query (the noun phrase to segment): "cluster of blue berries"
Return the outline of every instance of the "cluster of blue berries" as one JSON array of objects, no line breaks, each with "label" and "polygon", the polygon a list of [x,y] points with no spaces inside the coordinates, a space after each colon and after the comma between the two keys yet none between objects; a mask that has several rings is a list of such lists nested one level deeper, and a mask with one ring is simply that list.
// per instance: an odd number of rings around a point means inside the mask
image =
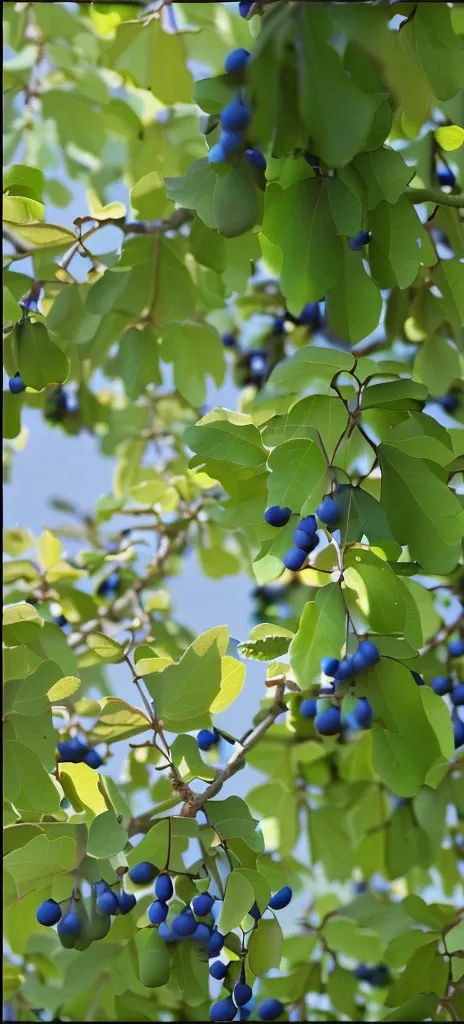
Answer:
[{"label": "cluster of blue berries", "polygon": [[[307,516],[299,521],[293,536],[294,545],[283,557],[284,566],[294,572],[299,571],[305,564],[308,554],[314,550],[318,543],[316,515],[320,522],[332,529],[339,521],[341,512],[337,503],[331,496],[326,496],[316,510],[316,514]],[[290,508],[276,505],[266,509],[264,515],[265,522],[270,526],[278,528],[285,526],[289,522],[292,512]]]},{"label": "cluster of blue berries", "polygon": [[449,414],[453,413],[459,408],[460,404],[460,400],[458,394],[454,392],[449,392],[438,399],[439,404],[442,406],[443,410]]},{"label": "cluster of blue berries", "polygon": [[369,243],[371,239],[371,235],[370,231],[365,230],[360,230],[355,236],[348,238],[348,244],[349,248],[353,251],[359,251],[363,248]]},{"label": "cluster of blue berries", "polygon": [[326,699],[332,696],[336,689],[336,684],[351,679],[360,672],[376,664],[380,657],[378,649],[372,641],[367,640],[360,643],[354,655],[345,657],[341,661],[332,657],[324,657],[321,661],[321,670],[326,676],[334,681],[331,689],[321,691],[320,699],[308,698],[303,700],[299,708],[299,712],[302,717],[308,719],[314,719],[315,728],[320,735],[327,736],[338,735],[341,731],[344,724],[355,730],[366,729],[371,727],[373,715],[371,706],[366,697],[359,698],[353,710],[349,712],[343,720],[341,710],[338,704],[332,704],[326,708]]},{"label": "cluster of blue berries", "polygon": [[[464,723],[459,717],[456,709],[464,706],[464,683],[460,682],[456,682],[449,676],[441,675],[433,678],[431,684],[432,688],[436,694],[443,697],[449,696],[453,708],[452,717],[454,740],[455,747],[456,749],[464,745]],[[448,646],[448,653],[450,658],[453,659],[464,656],[464,639],[458,637],[451,641]]]},{"label": "cluster of blue berries", "polygon": [[115,570],[104,579],[97,589],[97,594],[101,597],[112,599],[118,592],[121,582],[119,573]]},{"label": "cluster of blue berries", "polygon": [[[58,925],[57,931],[60,939],[65,940],[78,938],[82,930],[82,919],[76,908],[77,904],[72,896],[69,910],[63,915],[60,903],[50,898],[40,904],[36,913],[36,918],[39,924],[46,927],[52,927]],[[97,915],[109,918],[118,914],[128,914],[136,905],[136,897],[132,894],[125,892],[122,888],[117,894],[103,879],[91,887],[95,890]]]},{"label": "cluster of blue berries", "polygon": [[[234,100],[225,106],[220,115],[220,120],[222,132],[219,142],[213,145],[208,155],[210,165],[218,165],[224,163],[230,155],[242,151],[245,147],[245,140],[244,133],[251,119],[251,108],[239,92]],[[225,72],[233,79],[240,81],[250,58],[250,52],[243,48],[237,48],[227,55],[224,66]],[[264,173],[266,167],[266,159],[259,149],[246,148],[245,153],[246,158],[251,165]]]},{"label": "cluster of blue berries", "polygon": [[360,964],[355,970],[355,975],[358,980],[366,982],[373,987],[385,987],[389,985],[391,980],[390,974],[387,966],[383,964],[380,964],[370,967],[364,964]]},{"label": "cluster of blue berries", "polygon": [[91,768],[97,770],[105,763],[95,748],[91,748],[76,737],[70,739],[58,742],[57,747],[60,757],[60,762],[69,763],[84,763]]}]

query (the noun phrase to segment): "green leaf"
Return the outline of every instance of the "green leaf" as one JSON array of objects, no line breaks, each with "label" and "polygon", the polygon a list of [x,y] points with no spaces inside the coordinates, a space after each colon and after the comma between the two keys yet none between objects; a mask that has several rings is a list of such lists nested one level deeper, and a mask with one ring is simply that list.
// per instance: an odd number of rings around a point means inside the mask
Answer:
[{"label": "green leaf", "polygon": [[328,472],[326,460],[318,442],[318,438],[314,431],[313,438],[297,438],[286,441],[274,448],[268,459],[267,463],[270,473],[268,484],[269,505],[277,504],[283,507],[287,506],[294,512],[299,512],[303,515],[313,512],[325,493],[328,483]]},{"label": "green leaf", "polygon": [[144,859],[154,864],[161,869],[166,866],[169,853],[169,823],[166,818],[155,823],[148,831],[142,839],[133,850],[127,853],[127,861],[130,868]]},{"label": "green leaf", "polygon": [[369,384],[362,393],[362,408],[366,409],[379,407],[396,411],[403,409],[409,410],[420,409],[420,404],[426,401],[428,396],[427,389],[417,382],[410,379],[404,379],[383,383]]},{"label": "green leaf", "polygon": [[347,182],[338,177],[329,179],[327,186],[330,206],[338,235],[353,236],[362,228],[362,206],[360,198],[356,192],[351,190]]},{"label": "green leaf", "polygon": [[115,697],[107,697],[100,702],[101,710],[97,721],[93,726],[89,738],[95,743],[104,741],[108,743],[126,739],[145,731],[149,728],[149,722],[144,712]]},{"label": "green leaf", "polygon": [[135,400],[142,394],[149,384],[161,385],[161,376],[159,366],[159,350],[156,336],[150,327],[145,327],[141,329],[132,328],[125,332],[120,340],[117,358],[117,370],[124,382],[126,394],[130,399]]},{"label": "green leaf", "polygon": [[343,370],[349,370],[353,368],[353,357],[347,353],[340,350],[319,347],[313,345],[304,347],[291,356],[283,360],[275,367],[269,379],[269,386],[273,388],[283,388],[290,393],[299,391],[310,384],[314,386],[317,381],[329,381],[339,372]]},{"label": "green leaf", "polygon": [[464,265],[458,259],[449,259],[438,263],[433,269],[432,274],[433,281],[441,293],[440,303],[443,308],[446,318],[450,320],[453,325],[461,326],[464,321]]},{"label": "green leaf", "polygon": [[147,688],[155,703],[156,715],[163,720],[166,728],[175,733],[201,728],[210,724],[209,709],[215,697],[219,694],[221,681],[221,656],[228,641],[228,634],[225,627],[218,627],[204,633],[194,641],[177,664],[171,665],[156,675],[146,677],[145,681]]},{"label": "green leaf", "polygon": [[290,663],[296,680],[302,689],[308,689],[320,674],[320,659],[330,651],[332,657],[339,657],[345,638],[345,630],[346,610],[340,589],[337,584],[331,584],[317,591],[314,601],[308,601],[304,607],[297,632],[290,646]]},{"label": "green leaf", "polygon": [[18,367],[20,375],[26,385],[40,391],[49,384],[62,383],[67,380],[69,372],[69,363],[67,358],[60,348],[52,342],[47,330],[42,323],[25,320],[21,326],[18,351]]},{"label": "green leaf", "polygon": [[223,383],[226,365],[222,345],[217,331],[209,325],[185,321],[181,323],[169,324],[162,329],[161,358],[166,362],[174,364],[174,377],[177,390],[196,407],[201,406],[206,396],[206,378],[211,376],[218,387]]},{"label": "green leaf", "polygon": [[256,186],[253,170],[247,160],[243,159],[238,163],[234,165],[225,176],[216,176],[213,193],[212,202],[215,224],[222,235],[227,238],[234,238],[244,234],[261,221],[263,205],[261,192]]},{"label": "green leaf", "polygon": [[394,536],[402,544],[407,544],[412,558],[418,561],[426,572],[445,574],[454,569],[459,557],[464,519],[462,508],[455,494],[447,487],[446,478],[440,474],[440,470],[425,460],[411,457],[392,445],[382,443],[379,450],[382,472],[382,483],[381,500]]},{"label": "green leaf", "polygon": [[248,948],[248,957],[250,969],[256,977],[264,975],[273,968],[279,968],[282,959],[283,939],[281,927],[276,919],[265,918],[260,920],[250,938]]},{"label": "green leaf", "polygon": [[336,445],[348,422],[348,414],[342,402],[337,398],[315,395],[294,403],[285,416],[276,416],[265,426],[262,436],[264,444],[268,447],[273,447],[285,441],[298,437],[306,437],[313,438],[315,428],[319,432],[327,454],[332,455]]},{"label": "green leaf", "polygon": [[239,644],[238,648],[245,658],[253,658],[262,661],[270,661],[287,653],[290,642],[294,634],[284,626],[269,624],[271,623],[261,623],[250,632],[250,641]]},{"label": "green leaf", "polygon": [[373,929],[361,926],[343,914],[330,917],[324,927],[323,933],[328,945],[337,952],[351,958],[355,958],[360,962],[366,961],[377,962],[381,960],[382,954],[382,947],[377,934]]},{"label": "green leaf", "polygon": [[156,988],[166,985],[169,981],[171,970],[171,959],[165,942],[159,935],[157,929],[142,929],[135,935],[135,943],[137,950],[140,982],[147,988]]},{"label": "green leaf", "polygon": [[381,1020],[387,1022],[395,1022],[422,1021],[434,1018],[437,1009],[438,997],[429,992],[412,998],[385,1015],[382,1016]]},{"label": "green leaf", "polygon": [[390,204],[396,204],[402,195],[406,187],[414,176],[414,169],[405,163],[400,153],[387,147],[383,146],[373,151],[361,153],[355,158],[353,164],[363,180],[367,191],[367,209],[372,211],[380,202],[385,201]]},{"label": "green leaf", "polygon": [[337,279],[330,291],[327,300],[327,314],[331,327],[343,338],[355,344],[377,328],[382,310],[382,300],[379,289],[374,282],[365,272],[361,252],[353,252],[345,243],[342,248],[342,256]]},{"label": "green leaf", "polygon": [[434,132],[434,137],[441,149],[447,151],[452,151],[457,150],[464,144],[464,129],[457,125],[449,125],[436,129]]},{"label": "green leaf", "polygon": [[229,655],[227,655],[221,659],[221,676],[220,691],[211,704],[209,709],[211,714],[217,714],[227,709],[235,700],[239,695],[242,689],[245,680],[246,670],[245,665],[241,662]]},{"label": "green leaf", "polygon": [[113,271],[107,270],[92,287],[89,292],[86,303],[86,308],[92,313],[102,315],[110,313],[129,282],[130,275],[130,271],[117,269]]},{"label": "green leaf", "polygon": [[247,878],[239,871],[234,870],[230,872],[227,880],[224,898],[219,919],[217,925],[220,932],[224,934],[238,926],[254,904],[255,896],[253,887]]},{"label": "green leaf", "polygon": [[16,892],[15,899],[19,899],[51,882],[53,878],[60,874],[67,873],[75,867],[76,851],[76,841],[70,838],[63,838],[50,841],[44,834],[35,837],[19,850],[15,850],[5,856],[4,861],[4,870],[12,875]]},{"label": "green leaf", "polygon": [[8,222],[13,225],[22,225],[44,220],[45,210],[43,204],[31,198],[15,195],[3,195],[3,220]]},{"label": "green leaf", "polygon": [[99,659],[109,662],[121,662],[124,658],[124,650],[121,644],[117,643],[116,641],[102,633],[95,632],[87,635],[86,640],[88,647],[96,654]]},{"label": "green leaf", "polygon": [[252,422],[250,417],[239,413],[232,413],[227,410],[215,408],[185,432],[184,437],[185,443],[194,451],[200,455],[219,460],[223,459],[245,467],[254,467],[263,466],[266,456],[258,430]]},{"label": "green leaf", "polygon": [[438,258],[433,247],[427,251],[425,244],[427,237],[411,202],[404,195],[394,206],[382,201],[369,213],[369,228],[372,235],[369,247],[369,256],[372,275],[381,289],[397,285],[402,289],[408,287],[416,278],[420,264],[432,265],[437,262]]},{"label": "green leaf", "polygon": [[460,375],[460,366],[459,353],[445,338],[438,335],[432,335],[419,346],[414,362],[414,374],[421,380],[431,393],[445,394],[450,387]]},{"label": "green leaf", "polygon": [[373,632],[383,633],[403,634],[406,627],[406,600],[401,582],[387,563],[368,550],[352,546],[346,553],[344,560],[344,582],[347,588],[344,594],[351,612],[355,613],[357,608]]},{"label": "green leaf", "polygon": [[14,527],[3,530],[3,545],[5,553],[14,557],[21,555],[31,550],[35,543],[33,534],[30,530],[19,527]]},{"label": "green leaf", "polygon": [[40,562],[44,569],[49,569],[61,560],[62,545],[59,539],[49,530],[45,530],[43,534],[38,538],[37,546]]},{"label": "green leaf", "polygon": [[13,605],[5,606],[3,612],[3,641],[8,646],[16,646],[16,644],[29,643],[37,639],[44,624],[43,620],[33,606],[27,603],[19,603]]},{"label": "green leaf", "polygon": [[87,847],[87,854],[91,857],[102,859],[112,857],[121,852],[125,847],[127,840],[127,832],[118,821],[114,811],[108,810],[96,816],[91,823],[89,833]]},{"label": "green leaf", "polygon": [[231,796],[224,800],[207,801],[205,805],[209,819],[218,832],[222,839],[240,838],[251,849],[258,853],[263,851],[264,847],[263,839],[259,824],[252,816],[245,802],[237,796]]},{"label": "green leaf", "polygon": [[195,217],[190,231],[189,240],[190,249],[197,262],[222,274],[227,269],[227,248],[226,243],[222,235],[217,231],[213,230],[206,225],[199,217]]},{"label": "green leaf", "polygon": [[[64,249],[69,248],[76,240],[74,233],[67,229],[58,225],[51,224],[37,223],[32,224],[11,224],[12,233],[34,248],[37,246],[42,248],[49,247]],[[9,222],[5,222],[7,227]]]},{"label": "green leaf", "polygon": [[75,693],[79,689],[81,682],[79,678],[74,676],[65,676],[58,679],[50,688],[47,692],[47,696],[50,703],[58,703]]},{"label": "green leaf", "polygon": [[168,107],[177,102],[191,103],[192,91],[192,76],[186,64],[185,34],[179,32],[173,33],[164,31],[160,20],[151,21],[153,53],[151,61],[150,88],[156,98]]},{"label": "green leaf", "polygon": [[428,6],[423,5],[417,9],[417,15],[406,23],[401,34],[401,43],[406,50],[410,59],[419,66],[426,76],[435,95],[442,100],[452,99],[463,86],[462,61],[462,40],[453,33],[449,9],[438,5]]},{"label": "green leaf", "polygon": [[178,735],[171,746],[171,757],[179,772],[183,781],[187,783],[191,782],[194,778],[198,778],[204,781],[212,781],[216,774],[215,770],[205,763],[202,758],[196,741],[193,736],[185,735]]}]

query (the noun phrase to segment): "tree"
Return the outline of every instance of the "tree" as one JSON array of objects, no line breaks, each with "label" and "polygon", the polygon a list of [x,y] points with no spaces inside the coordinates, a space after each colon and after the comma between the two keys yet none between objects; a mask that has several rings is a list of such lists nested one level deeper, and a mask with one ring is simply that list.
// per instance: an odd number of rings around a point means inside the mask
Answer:
[{"label": "tree", "polygon": [[[90,434],[114,465],[113,490],[84,516],[63,495],[55,505],[69,521],[37,538],[22,526],[5,532],[4,680],[5,1020],[129,1020],[459,1020],[464,1016],[462,851],[464,717],[462,575],[464,414],[463,361],[462,109],[464,10],[456,3],[256,3],[6,3],[4,234],[4,365],[10,384],[4,394],[5,473],[14,475],[24,409],[40,409],[50,430]],[[169,581],[192,548],[205,577],[254,576],[254,629],[235,647],[223,623],[195,638],[171,610]],[[238,737],[229,733],[227,710],[246,687],[246,661],[261,666],[261,708]],[[204,408],[208,388],[234,374],[238,409]],[[114,696],[115,665],[126,671],[133,701]],[[246,765],[261,773],[244,798],[236,793]],[[78,217],[69,210],[76,188],[86,191]],[[126,755],[122,779],[112,768],[112,754]],[[62,208],[62,223],[51,223],[49,207]]]}]

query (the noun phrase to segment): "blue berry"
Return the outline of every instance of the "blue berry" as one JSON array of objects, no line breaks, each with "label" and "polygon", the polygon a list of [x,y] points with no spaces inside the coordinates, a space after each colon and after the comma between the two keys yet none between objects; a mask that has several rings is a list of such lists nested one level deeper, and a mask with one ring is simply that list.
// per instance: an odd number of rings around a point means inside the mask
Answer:
[{"label": "blue berry", "polygon": [[224,163],[226,159],[226,153],[220,141],[212,146],[208,153],[208,162],[212,165]]},{"label": "blue berry", "polygon": [[450,695],[451,702],[455,707],[464,705],[464,683],[458,683],[453,689]]},{"label": "blue berry", "polygon": [[156,900],[148,907],[148,916],[149,920],[152,925],[159,925],[166,920],[168,913],[168,904],[160,900]]},{"label": "blue berry", "polygon": [[54,623],[61,628],[62,628],[68,624],[68,619],[67,621],[66,617],[62,614],[59,615],[54,617],[53,620]]},{"label": "blue berry", "polygon": [[258,1008],[258,1014],[261,1020],[266,1021],[272,1021],[278,1018],[282,1013],[284,1008],[282,1003],[277,998],[269,998],[264,1000]]},{"label": "blue berry", "polygon": [[286,318],[285,316],[275,316],[273,324],[273,331],[276,333],[281,333],[285,330],[285,326]]},{"label": "blue berry", "polygon": [[370,984],[375,987],[384,987],[388,985],[390,981],[390,976],[388,968],[386,965],[381,964],[371,969],[370,975]]},{"label": "blue berry", "polygon": [[321,670],[324,674],[330,678],[334,678],[337,671],[340,663],[338,659],[331,657],[324,657],[320,663]]},{"label": "blue berry", "polygon": [[439,676],[432,679],[432,688],[437,695],[444,696],[450,692],[452,688],[452,684],[451,680],[447,677]]},{"label": "blue berry", "polygon": [[454,743],[456,749],[464,744],[464,723],[457,716],[453,722]]},{"label": "blue berry", "polygon": [[97,903],[98,911],[103,915],[116,915],[119,911],[119,901],[117,895],[109,887],[99,895],[97,899]]},{"label": "blue berry", "polygon": [[456,638],[449,643],[448,648],[449,653],[451,657],[455,658],[460,657],[464,654],[464,640],[460,638]]},{"label": "blue berry", "polygon": [[348,245],[351,250],[356,251],[360,250],[369,243],[371,236],[370,231],[360,231],[354,236],[348,239]]},{"label": "blue berry", "polygon": [[163,902],[167,902],[173,897],[173,884],[170,876],[166,873],[160,873],[156,879],[155,884],[155,894],[157,898]]},{"label": "blue berry", "polygon": [[372,641],[366,640],[359,643],[357,654],[359,654],[362,658],[366,667],[372,666],[379,662],[380,656],[377,646]]},{"label": "blue berry", "polygon": [[209,940],[207,948],[208,956],[211,958],[218,956],[222,949],[225,941],[224,937],[216,928],[212,933]]},{"label": "blue berry", "polygon": [[174,918],[171,925],[173,934],[179,938],[190,936],[195,932],[197,926],[194,916],[183,913]]},{"label": "blue berry", "polygon": [[293,541],[297,548],[306,552],[309,553],[314,550],[318,543],[317,534],[309,534],[305,531],[298,528],[294,532],[293,537]]},{"label": "blue berry", "polygon": [[9,389],[12,394],[19,394],[25,390],[26,386],[19,374],[16,374],[15,377],[9,379]]},{"label": "blue berry", "polygon": [[296,572],[302,568],[307,558],[307,554],[298,547],[293,547],[283,556],[283,565],[289,570]]},{"label": "blue berry", "polygon": [[301,519],[298,523],[298,530],[305,531],[309,536],[315,534],[317,530],[317,523],[315,515],[310,515]]},{"label": "blue berry", "polygon": [[260,920],[261,916],[262,916],[256,901],[255,901],[249,911],[249,915],[256,921]]},{"label": "blue berry", "polygon": [[167,943],[172,943],[176,942],[176,939],[164,921],[159,926],[158,930],[158,934],[161,939]]},{"label": "blue berry", "polygon": [[58,750],[61,756],[61,760],[71,763],[81,763],[84,759],[88,751],[87,745],[83,743],[76,737],[66,741],[60,742],[57,744]]},{"label": "blue berry", "polygon": [[240,148],[243,143],[243,137],[241,133],[229,131],[222,134],[219,144],[222,148],[226,156]]},{"label": "blue berry", "polygon": [[321,325],[322,320],[321,316],[319,303],[310,303],[305,305],[297,321],[299,325],[310,326],[315,332]]},{"label": "blue berry", "polygon": [[192,936],[193,941],[200,943],[205,946],[207,945],[211,936],[212,931],[210,927],[201,921],[200,923],[197,923],[195,931]]},{"label": "blue berry", "polygon": [[37,909],[36,916],[38,923],[44,926],[50,927],[58,923],[61,918],[62,914],[60,906],[54,899],[48,899],[40,904]]},{"label": "blue berry", "polygon": [[249,12],[253,4],[254,0],[240,0],[239,5],[239,13],[242,18],[247,18]]},{"label": "blue berry", "polygon": [[280,506],[276,505],[266,509],[264,515],[264,519],[267,524],[273,527],[282,527],[287,524],[292,514],[290,508],[286,507],[281,508]]},{"label": "blue berry", "polygon": [[354,973],[356,978],[361,981],[369,981],[371,976],[371,969],[364,964],[359,964],[355,969]]},{"label": "blue berry", "polygon": [[124,915],[130,912],[136,905],[137,901],[135,895],[127,892],[123,890],[119,895],[118,900],[120,913]]},{"label": "blue berry", "polygon": [[455,412],[459,405],[459,397],[455,394],[449,393],[440,398],[440,403],[442,407],[446,412],[451,413]]},{"label": "blue berry", "polygon": [[266,169],[267,163],[265,158],[263,154],[260,150],[256,149],[246,149],[245,154],[246,158],[250,164],[259,170],[264,172]]},{"label": "blue berry", "polygon": [[452,187],[455,185],[456,179],[454,174],[452,170],[447,167],[443,167],[443,169],[437,170],[437,179],[438,183],[442,186],[448,186]]},{"label": "blue berry", "polygon": [[281,910],[288,906],[292,898],[292,890],[289,886],[285,886],[276,893],[271,898],[269,902],[269,908],[276,910]]},{"label": "blue berry", "polygon": [[338,505],[334,499],[329,496],[325,497],[316,510],[316,514],[321,522],[329,526],[334,526],[339,521],[341,513]]},{"label": "blue berry", "polygon": [[226,73],[233,74],[238,72],[244,69],[250,57],[250,53],[246,49],[241,47],[230,52],[226,58],[224,65],[224,69]]},{"label": "blue berry", "polygon": [[236,1006],[240,1007],[245,1005],[251,999],[253,994],[252,989],[249,985],[243,982],[237,982],[234,987],[233,996]]},{"label": "blue berry", "polygon": [[102,766],[104,762],[101,757],[95,749],[88,750],[83,759],[84,763],[91,768],[96,770]]},{"label": "blue berry", "polygon": [[225,977],[228,969],[228,965],[219,960],[215,960],[210,966],[209,971],[210,976],[217,980],[223,980]]},{"label": "blue berry", "polygon": [[368,886],[366,882],[362,881],[354,883],[353,889],[355,894],[359,895],[363,894],[368,891]]},{"label": "blue berry", "polygon": [[315,720],[315,729],[322,735],[327,736],[338,735],[341,731],[341,721],[340,708],[333,706],[317,714]]},{"label": "blue berry", "polygon": [[302,701],[300,705],[299,710],[300,715],[304,718],[311,719],[315,718],[317,711],[317,700],[309,698]]},{"label": "blue berry", "polygon": [[334,677],[337,682],[345,681],[350,678],[353,674],[352,659],[347,656],[340,661]]},{"label": "blue berry", "polygon": [[157,874],[157,869],[151,862],[140,862],[130,869],[129,874],[129,878],[134,884],[143,885],[147,885],[154,879]]},{"label": "blue berry", "polygon": [[249,123],[251,116],[251,109],[247,103],[242,103],[237,100],[234,100],[226,106],[221,113],[220,117],[221,125],[224,131],[230,131],[235,132],[245,129]]},{"label": "blue berry", "polygon": [[115,595],[119,588],[120,584],[119,572],[114,572],[109,575],[99,586],[97,590],[98,595],[100,596],[109,598]]},{"label": "blue berry", "polygon": [[205,917],[210,913],[214,903],[214,898],[207,892],[195,897],[192,902],[192,907],[196,916],[201,917]]},{"label": "blue berry", "polygon": [[236,1015],[237,1009],[231,997],[229,997],[215,1003],[211,1006],[210,1015],[211,1020],[217,1022],[224,1022],[233,1021]]},{"label": "blue berry", "polygon": [[221,340],[224,347],[232,348],[236,346],[236,341],[233,332],[225,332],[222,336]]},{"label": "blue berry", "polygon": [[216,730],[211,731],[206,729],[199,730],[197,737],[197,743],[200,750],[204,751],[208,751],[212,747],[217,744],[219,738]]},{"label": "blue berry", "polygon": [[58,933],[65,936],[76,937],[79,935],[82,927],[81,920],[75,911],[69,911],[60,919],[58,926]]},{"label": "blue berry", "polygon": [[365,729],[369,729],[372,723],[373,715],[372,707],[366,697],[362,697],[357,702],[354,709],[354,718],[359,728]]}]

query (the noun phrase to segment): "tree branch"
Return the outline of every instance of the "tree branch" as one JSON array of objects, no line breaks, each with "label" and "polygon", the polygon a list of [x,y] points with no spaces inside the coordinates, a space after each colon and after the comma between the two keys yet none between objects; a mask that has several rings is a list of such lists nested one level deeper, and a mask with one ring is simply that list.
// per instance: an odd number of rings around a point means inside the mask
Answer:
[{"label": "tree branch", "polygon": [[232,756],[224,769],[218,772],[216,777],[203,793],[195,795],[193,801],[189,801],[184,804],[181,814],[187,817],[194,817],[207,801],[216,796],[223,786],[242,766],[248,752],[258,743],[261,738],[272,725],[284,709],[282,701],[285,690],[285,680],[277,685],[276,697],[266,716],[250,734],[239,751]]},{"label": "tree branch", "polygon": [[438,188],[422,189],[409,187],[405,189],[405,194],[415,205],[424,202],[432,202],[438,205],[443,205],[458,208],[464,208],[464,193],[454,194],[445,193]]}]

